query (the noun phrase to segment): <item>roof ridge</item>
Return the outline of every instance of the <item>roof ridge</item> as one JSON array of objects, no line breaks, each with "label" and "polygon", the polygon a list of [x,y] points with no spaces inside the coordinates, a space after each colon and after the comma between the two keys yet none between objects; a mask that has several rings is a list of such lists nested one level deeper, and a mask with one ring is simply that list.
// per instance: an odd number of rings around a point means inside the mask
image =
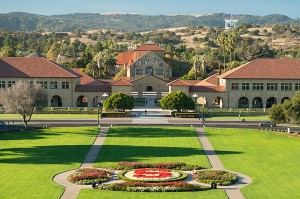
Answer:
[{"label": "roof ridge", "polygon": [[[40,57],[51,63],[60,68],[66,72],[72,75],[73,75],[73,76],[78,78],[79,77],[75,75],[66,69],[67,67],[60,65],[59,64],[44,57]],[[69,67],[68,69],[70,69]]]}]

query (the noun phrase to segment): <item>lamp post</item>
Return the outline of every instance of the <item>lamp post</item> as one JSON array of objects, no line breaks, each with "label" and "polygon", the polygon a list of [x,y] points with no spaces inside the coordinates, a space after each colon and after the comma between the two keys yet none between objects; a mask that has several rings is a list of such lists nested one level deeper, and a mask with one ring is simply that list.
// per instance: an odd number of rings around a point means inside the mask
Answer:
[{"label": "lamp post", "polygon": [[108,94],[106,93],[105,93],[102,95],[103,99],[103,109],[104,107],[104,103],[107,96],[108,98]]},{"label": "lamp post", "polygon": [[196,100],[198,97],[199,96],[195,93],[191,96],[194,98],[195,106],[195,111],[196,109]]},{"label": "lamp post", "polygon": [[98,103],[97,106],[98,110],[97,111],[98,118],[98,122],[97,122],[99,126],[99,115],[100,109],[99,111],[100,107],[100,103]]}]

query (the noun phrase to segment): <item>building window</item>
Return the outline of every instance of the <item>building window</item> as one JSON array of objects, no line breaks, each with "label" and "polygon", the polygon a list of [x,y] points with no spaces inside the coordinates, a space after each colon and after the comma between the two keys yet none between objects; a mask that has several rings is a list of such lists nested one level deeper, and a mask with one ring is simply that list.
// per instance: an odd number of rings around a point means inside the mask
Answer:
[{"label": "building window", "polygon": [[242,83],[242,90],[249,90],[250,86],[249,83]]},{"label": "building window", "polygon": [[47,89],[47,82],[39,81],[36,83],[40,84],[42,88]]},{"label": "building window", "polygon": [[291,91],[292,89],[292,83],[281,83],[281,90],[284,91]]},{"label": "building window", "polygon": [[62,82],[62,89],[69,89],[69,82]]},{"label": "building window", "polygon": [[264,87],[263,83],[253,83],[253,90],[263,90],[264,88]]},{"label": "building window", "polygon": [[0,81],[0,88],[5,88],[5,81]]},{"label": "building window", "polygon": [[239,90],[239,83],[232,83],[231,85],[231,89],[234,90]]},{"label": "building window", "polygon": [[142,75],[142,69],[136,69],[136,75]]},{"label": "building window", "polygon": [[267,83],[267,90],[274,91],[278,90],[278,84],[276,83]]},{"label": "building window", "polygon": [[50,82],[50,89],[57,89],[57,82]]},{"label": "building window", "polygon": [[163,69],[157,69],[156,72],[157,75],[163,75]]},{"label": "building window", "polygon": [[295,83],[295,91],[299,91],[300,89],[300,83]]},{"label": "building window", "polygon": [[8,87],[10,87],[14,85],[15,83],[15,81],[8,81]]}]

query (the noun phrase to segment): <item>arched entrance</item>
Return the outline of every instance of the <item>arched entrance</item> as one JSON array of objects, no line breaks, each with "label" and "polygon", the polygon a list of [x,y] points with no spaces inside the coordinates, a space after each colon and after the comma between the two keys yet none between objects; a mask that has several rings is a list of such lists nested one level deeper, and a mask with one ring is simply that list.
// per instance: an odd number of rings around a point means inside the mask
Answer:
[{"label": "arched entrance", "polygon": [[261,97],[255,97],[252,102],[252,108],[263,108],[263,101]]},{"label": "arched entrance", "polygon": [[97,96],[93,98],[93,107],[97,107],[97,105],[101,103],[101,99],[102,100],[100,96]]},{"label": "arched entrance", "polygon": [[146,74],[154,75],[153,74],[153,67],[149,66],[146,68]]},{"label": "arched entrance", "polygon": [[282,97],[281,104],[283,104],[285,100],[290,100],[290,98],[288,97],[284,97],[283,99]]},{"label": "arched entrance", "polygon": [[204,107],[207,105],[207,101],[205,97],[203,96],[199,97],[197,100],[197,104],[203,105],[201,106]]},{"label": "arched entrance", "polygon": [[249,108],[249,101],[247,97],[241,97],[238,102],[238,108]]},{"label": "arched entrance", "polygon": [[269,99],[268,97],[266,104],[266,108],[271,108],[273,104],[277,104],[277,101],[275,97],[270,97]]},{"label": "arched entrance", "polygon": [[221,97],[217,96],[212,103],[212,107],[215,108],[223,108],[223,99]]},{"label": "arched entrance", "polygon": [[51,100],[51,107],[62,107],[62,98],[60,96],[56,95],[52,97]]},{"label": "arched entrance", "polygon": [[88,107],[88,101],[87,97],[83,96],[79,96],[77,99],[77,107]]}]

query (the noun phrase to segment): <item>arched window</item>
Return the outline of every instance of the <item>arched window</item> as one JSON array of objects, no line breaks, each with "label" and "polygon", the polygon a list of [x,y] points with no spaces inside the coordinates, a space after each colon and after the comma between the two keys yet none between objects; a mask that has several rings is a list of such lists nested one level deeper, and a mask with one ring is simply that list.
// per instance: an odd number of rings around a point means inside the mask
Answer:
[{"label": "arched window", "polygon": [[270,97],[269,99],[268,97],[266,104],[266,108],[271,108],[273,104],[277,104],[277,101],[275,97]]},{"label": "arched window", "polygon": [[263,101],[261,97],[255,97],[252,102],[252,108],[263,108]]},{"label": "arched window", "polygon": [[146,74],[154,75],[153,74],[153,67],[149,66],[146,68]]},{"label": "arched window", "polygon": [[88,101],[87,97],[83,96],[79,96],[77,99],[77,107],[88,107]]},{"label": "arched window", "polygon": [[52,97],[51,100],[51,107],[62,107],[62,98],[60,96],[56,95]]}]

